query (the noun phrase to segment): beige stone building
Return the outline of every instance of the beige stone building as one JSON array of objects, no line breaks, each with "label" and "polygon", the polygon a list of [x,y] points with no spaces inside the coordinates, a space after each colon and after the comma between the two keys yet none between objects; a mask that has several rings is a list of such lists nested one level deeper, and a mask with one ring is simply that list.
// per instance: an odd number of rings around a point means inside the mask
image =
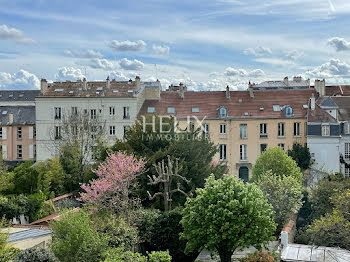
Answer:
[{"label": "beige stone building", "polygon": [[295,78],[286,85],[286,79],[282,80],[284,86],[278,85],[277,81],[270,81],[262,87],[256,87],[252,85],[245,91],[230,91],[228,87],[226,91],[205,91],[201,92],[187,91],[181,84],[176,91],[174,88],[161,92],[159,100],[146,100],[138,115],[142,115],[155,113],[161,116],[167,116],[172,115],[176,117],[181,128],[185,128],[190,122],[197,126],[202,126],[202,131],[208,133],[210,137],[219,147],[219,152],[216,156],[216,161],[226,161],[229,168],[229,172],[247,181],[251,175],[251,169],[260,154],[269,147],[279,146],[285,150],[290,149],[294,142],[306,143],[306,131],[307,114],[310,98],[317,93],[314,88],[310,88],[308,79],[300,84],[301,78]]}]

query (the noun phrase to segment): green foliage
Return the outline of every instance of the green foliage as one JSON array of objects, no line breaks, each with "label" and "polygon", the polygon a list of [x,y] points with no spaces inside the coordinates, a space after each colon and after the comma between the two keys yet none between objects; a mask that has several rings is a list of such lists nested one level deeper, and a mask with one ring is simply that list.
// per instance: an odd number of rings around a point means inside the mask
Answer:
[{"label": "green foliage", "polygon": [[242,181],[231,176],[226,175],[221,179],[215,180],[214,176],[210,176],[207,180],[204,189],[197,189],[197,195],[194,199],[188,198],[183,211],[183,216],[181,223],[185,229],[182,235],[187,241],[186,251],[197,250],[207,247],[211,250],[215,248],[218,252],[222,261],[231,261],[232,253],[237,249],[251,246],[255,246],[259,249],[269,241],[273,240],[273,236],[276,226],[272,218],[273,214],[272,206],[267,202],[267,198],[259,188],[253,184],[244,184]]},{"label": "green foliage", "polygon": [[109,249],[104,255],[105,259],[104,262],[146,262],[147,260],[147,258],[139,253],[135,253],[131,251],[126,251],[122,248],[118,248],[116,249]]},{"label": "green foliage", "polygon": [[260,251],[256,251],[256,252],[249,254],[245,257],[238,260],[241,262],[274,262],[275,260],[274,255],[270,253]]},{"label": "green foliage", "polygon": [[[208,139],[198,139],[200,130],[193,130],[183,136],[179,136],[179,139],[165,139],[164,135],[160,131],[160,118],[155,115],[155,132],[152,132],[152,125],[147,125],[144,133],[142,122],[138,122],[126,132],[124,140],[118,140],[111,148],[107,148],[101,156],[103,161],[105,159],[108,151],[124,151],[135,154],[136,156],[145,158],[147,162],[145,167],[147,171],[138,178],[138,183],[140,187],[138,194],[144,205],[148,206],[152,205],[158,208],[162,207],[160,197],[157,202],[153,203],[149,201],[147,191],[150,191],[151,195],[160,190],[157,186],[149,186],[148,183],[149,182],[148,175],[156,175],[156,172],[152,165],[166,159],[168,155],[179,159],[179,164],[182,168],[181,174],[191,181],[190,185],[183,182],[181,186],[186,193],[198,187],[203,187],[205,179],[212,173],[218,176],[226,172],[227,167],[220,163],[212,166],[212,160],[218,149],[216,145]],[[163,122],[170,125],[163,125],[164,129],[168,128],[169,133],[166,133],[173,138],[175,137],[174,120],[173,118],[170,119],[163,119]],[[181,193],[173,196],[172,207],[182,206],[186,199]],[[151,123],[152,119],[150,117],[146,119],[147,123]],[[181,181],[175,180],[174,185],[176,188],[176,183]]]},{"label": "green foliage", "polygon": [[18,196],[2,197],[0,195],[0,216],[4,216],[8,219],[12,219],[14,217],[18,217],[22,214],[29,214],[30,204],[28,197],[27,197],[23,195],[16,195]]},{"label": "green foliage", "polygon": [[148,254],[149,262],[170,262],[172,261],[172,257],[170,256],[168,251],[152,251],[152,252]]},{"label": "green foliage", "polygon": [[280,176],[284,175],[287,176],[291,176],[295,178],[300,183],[302,183],[303,176],[300,169],[297,165],[295,161],[290,157],[279,147],[270,147],[263,153],[257,159],[252,171],[253,175],[253,181],[258,180],[260,176],[269,170],[272,170],[272,173]]},{"label": "green foliage", "polygon": [[319,219],[315,220],[307,231],[310,235],[313,244],[318,245],[334,247],[339,247],[347,249],[350,249],[350,237],[349,239],[350,231],[350,222],[344,218],[344,217],[339,211],[336,210],[332,213],[328,213],[324,216]]},{"label": "green foliage", "polygon": [[0,194],[4,194],[4,195],[12,193],[14,190],[15,186],[13,182],[14,177],[14,173],[12,172],[0,171]]},{"label": "green foliage", "polygon": [[169,250],[169,253],[174,261],[185,262],[187,261],[192,262],[198,256],[199,252],[196,250],[188,254],[185,254],[186,241],[184,239],[180,239],[180,235],[183,231],[183,228],[180,222],[182,218],[181,209],[174,209],[174,210],[160,214],[159,211],[153,210],[149,210],[143,211],[143,216],[140,220],[138,225],[139,235],[141,236],[142,244],[146,251],[154,251]]},{"label": "green foliage", "polygon": [[41,248],[29,248],[18,253],[13,262],[58,262],[57,258],[52,254],[49,250]]},{"label": "green foliage", "polygon": [[278,224],[276,232],[280,232],[284,225],[290,218],[291,214],[298,212],[298,211],[302,205],[302,193],[303,189],[300,183],[292,176],[286,176],[282,175],[278,176],[274,175],[271,170],[269,170],[259,176],[259,179],[255,182],[263,192],[267,195],[269,203],[273,206],[274,214],[274,221]]},{"label": "green foliage", "polygon": [[346,190],[340,192],[330,198],[337,211],[343,215],[346,220],[350,221],[350,189],[346,189]]},{"label": "green foliage", "polygon": [[9,223],[7,222],[5,218],[1,218],[3,219],[0,219],[0,261],[3,262],[7,262],[12,261],[12,259],[16,256],[19,251],[19,250],[10,246],[9,247],[8,241],[9,233],[7,229],[3,229],[9,227]]},{"label": "green foliage", "polygon": [[301,170],[305,170],[309,168],[311,165],[311,154],[306,144],[303,145],[295,142],[291,150],[288,150],[288,155],[293,158],[293,159],[297,164],[300,168]]},{"label": "green foliage", "polygon": [[25,161],[25,162],[21,164],[14,169],[15,177],[14,175],[15,192],[18,194],[31,194],[35,193],[38,189],[38,172],[32,167],[33,163],[33,161]]},{"label": "green foliage", "polygon": [[72,261],[81,262],[90,262],[100,261],[102,254],[107,249],[107,242],[105,238],[94,229],[93,224],[87,212],[83,210],[79,210],[77,213],[72,210],[70,212],[61,214],[62,219],[54,221],[50,224],[53,231],[52,236],[52,249],[57,258],[62,262],[68,262]]}]

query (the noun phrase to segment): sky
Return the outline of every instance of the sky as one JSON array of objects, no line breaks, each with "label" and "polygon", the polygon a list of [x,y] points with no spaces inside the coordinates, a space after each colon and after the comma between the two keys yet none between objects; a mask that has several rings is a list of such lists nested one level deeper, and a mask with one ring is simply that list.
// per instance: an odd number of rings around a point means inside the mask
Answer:
[{"label": "sky", "polygon": [[312,80],[325,78],[327,84],[350,84],[350,0],[172,0],[149,0],[145,1],[127,0],[95,0],[73,1],[60,0],[6,1],[0,0],[0,89],[31,89],[40,88],[40,79],[44,78],[50,81],[72,81],[86,77],[88,81],[104,80],[108,77],[118,80],[128,80],[140,76],[142,81],[151,81],[160,80],[164,89],[171,84],[177,85],[181,82],[194,90],[224,90],[227,84],[232,90],[246,89],[249,81],[257,83],[268,80],[281,80],[285,77],[301,76]]}]

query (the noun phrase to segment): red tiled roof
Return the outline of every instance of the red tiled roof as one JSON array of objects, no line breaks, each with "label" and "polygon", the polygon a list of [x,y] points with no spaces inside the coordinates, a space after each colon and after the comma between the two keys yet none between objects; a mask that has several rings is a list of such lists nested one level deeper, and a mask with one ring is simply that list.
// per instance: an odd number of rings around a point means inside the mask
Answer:
[{"label": "red tiled roof", "polygon": [[62,195],[52,199],[47,200],[46,202],[51,202],[49,201],[55,202],[62,199],[67,198],[73,195],[73,193],[69,193]]},{"label": "red tiled roof", "polygon": [[336,95],[345,96],[350,96],[350,85],[332,85],[330,86],[326,86],[325,89],[325,95],[328,96],[338,96]]},{"label": "red tiled roof", "polygon": [[[245,119],[254,118],[285,118],[283,111],[274,112],[272,108],[273,104],[283,106],[288,105],[293,108],[293,116],[299,118],[306,117],[307,109],[303,108],[303,104],[308,104],[309,98],[317,92],[313,89],[305,89],[303,90],[284,90],[262,91],[254,91],[254,98],[250,98],[248,91],[230,91],[230,97],[228,100],[224,91],[187,92],[184,92],[184,99],[180,99],[178,92],[161,92],[160,100],[149,100],[145,101],[140,111],[139,115],[143,115],[147,113],[147,107],[155,107],[155,113],[162,115],[168,115],[167,110],[168,107],[175,107],[175,115],[179,118],[183,118],[189,116],[196,116],[199,118],[218,118],[218,113],[217,109],[223,105],[227,110],[228,118],[241,118]],[[192,107],[199,107],[199,113],[192,113]],[[260,107],[264,107],[264,110],[260,110]],[[243,115],[248,112],[248,116]],[[238,102],[240,98],[242,102]]]},{"label": "red tiled roof", "polygon": [[[30,224],[31,225],[35,225],[48,224],[49,221],[54,220],[59,220],[60,218],[60,213],[58,212],[59,213],[55,213],[38,220],[35,221]],[[67,211],[70,212],[76,212],[80,209],[78,208],[74,208],[74,209]]]}]

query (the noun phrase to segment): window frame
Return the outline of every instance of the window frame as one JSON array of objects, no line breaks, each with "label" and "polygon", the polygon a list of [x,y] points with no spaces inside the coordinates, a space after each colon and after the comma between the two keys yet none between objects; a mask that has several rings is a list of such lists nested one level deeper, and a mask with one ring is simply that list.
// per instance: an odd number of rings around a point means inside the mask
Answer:
[{"label": "window frame", "polygon": [[54,120],[62,120],[62,107],[54,107]]},{"label": "window frame", "polygon": [[[260,154],[261,154],[267,150],[268,144],[264,143],[263,143],[261,144],[260,145]],[[262,147],[265,146],[264,150],[262,150]]]},{"label": "window frame", "polygon": [[[155,107],[147,107],[147,113],[154,113],[155,111]],[[150,110],[151,109],[153,110]]]},{"label": "window frame", "polygon": [[267,138],[268,136],[267,123],[260,123],[260,138]]},{"label": "window frame", "polygon": [[225,144],[220,144],[219,147],[219,155],[220,153],[219,157],[220,161],[224,161],[227,160],[227,145]]},{"label": "window frame", "polygon": [[55,140],[59,140],[62,139],[61,128],[61,126],[55,126],[54,133],[54,138]]},{"label": "window frame", "polygon": [[109,136],[115,136],[116,134],[116,127],[114,125],[110,125],[112,126],[109,126]]},{"label": "window frame", "polygon": [[279,122],[278,125],[278,137],[281,138],[285,137],[285,122]]},{"label": "window frame", "polygon": [[175,111],[175,107],[167,107],[167,113],[170,114],[175,114],[176,110]]},{"label": "window frame", "polygon": [[330,125],[328,124],[324,124],[323,126],[322,124],[321,131],[321,135],[326,137],[330,136]]},{"label": "window frame", "polygon": [[115,116],[115,106],[109,106],[109,115],[111,116]]},{"label": "window frame", "polygon": [[[296,137],[301,137],[301,122],[294,122],[293,125],[293,136]],[[299,128],[296,128],[297,127]],[[297,131],[299,132],[296,132]]]},{"label": "window frame", "polygon": [[130,119],[130,107],[128,106],[124,106],[123,109],[123,119]]},{"label": "window frame", "polygon": [[[247,124],[240,124],[240,139],[247,139],[248,137]],[[244,130],[244,132],[241,131]],[[244,134],[245,136],[242,135]]]},{"label": "window frame", "polygon": [[17,159],[23,159],[23,145],[19,144],[17,146],[17,150],[16,152],[17,154],[16,153]]},{"label": "window frame", "polygon": [[240,161],[247,161],[247,144],[241,144],[240,147]]},{"label": "window frame", "polygon": [[227,134],[226,129],[226,123],[221,123],[219,126],[219,134]]},{"label": "window frame", "polygon": [[285,150],[285,144],[283,143],[278,143],[278,147],[280,147],[284,152]]},{"label": "window frame", "polygon": [[220,108],[219,106],[219,117],[222,118],[226,118],[227,116],[227,109],[225,107],[221,106]]}]

